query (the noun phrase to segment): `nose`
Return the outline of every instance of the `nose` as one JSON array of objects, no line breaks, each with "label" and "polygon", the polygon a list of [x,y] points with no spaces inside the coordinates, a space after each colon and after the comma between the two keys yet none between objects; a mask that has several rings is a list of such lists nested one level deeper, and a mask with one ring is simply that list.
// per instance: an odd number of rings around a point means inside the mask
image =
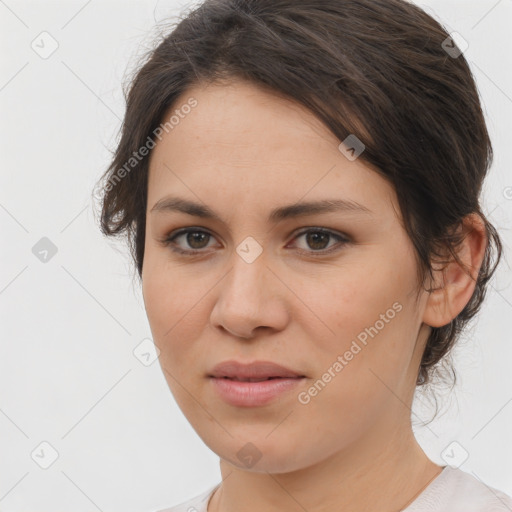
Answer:
[{"label": "nose", "polygon": [[261,254],[254,262],[248,263],[234,251],[231,269],[218,285],[218,296],[211,313],[210,321],[214,328],[224,330],[239,338],[251,339],[257,335],[256,330],[278,331],[284,329],[289,320],[286,304],[286,296],[287,288],[269,267],[265,257]]}]

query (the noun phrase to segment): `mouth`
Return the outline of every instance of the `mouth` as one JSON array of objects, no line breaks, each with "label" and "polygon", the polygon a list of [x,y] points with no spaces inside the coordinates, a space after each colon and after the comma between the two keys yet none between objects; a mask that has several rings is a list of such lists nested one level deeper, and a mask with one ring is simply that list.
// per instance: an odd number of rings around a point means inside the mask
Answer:
[{"label": "mouth", "polygon": [[306,377],[303,373],[269,361],[257,361],[249,363],[242,363],[231,360],[217,364],[207,376],[216,395],[228,404],[237,407],[260,407],[270,405],[278,399],[291,399],[291,392],[303,383]]},{"label": "mouth", "polygon": [[259,382],[276,379],[298,379],[306,377],[303,373],[269,361],[256,361],[249,363],[241,363],[237,361],[231,360],[217,364],[207,376],[211,378],[226,379],[243,382]]},{"label": "mouth", "polygon": [[212,388],[216,395],[226,403],[232,406],[242,408],[250,408],[268,406],[274,403],[278,399],[285,400],[291,400],[293,395],[290,393],[304,382],[304,378],[300,376],[289,377],[243,378],[223,376],[225,377],[210,377]]},{"label": "mouth", "polygon": [[212,376],[212,378],[217,378],[224,379],[241,382],[261,382],[270,380],[283,379],[299,379],[305,377],[303,376],[286,377],[280,376],[275,376],[264,378],[254,378],[232,377],[226,377],[228,376],[216,377]]}]

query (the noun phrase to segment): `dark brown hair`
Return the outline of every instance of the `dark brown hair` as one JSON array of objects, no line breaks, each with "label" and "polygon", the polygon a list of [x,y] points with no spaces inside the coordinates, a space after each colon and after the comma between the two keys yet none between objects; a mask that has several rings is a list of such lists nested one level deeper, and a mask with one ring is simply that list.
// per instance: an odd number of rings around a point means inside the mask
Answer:
[{"label": "dark brown hair", "polygon": [[455,252],[464,235],[458,228],[466,215],[476,213],[484,220],[487,234],[487,247],[473,295],[461,313],[447,325],[432,329],[419,369],[417,386],[429,383],[441,360],[448,354],[464,326],[478,311],[484,299],[487,285],[501,259],[502,247],[498,233],[483,214],[479,202],[482,184],[492,160],[492,149],[474,80],[464,55],[446,51],[453,45],[445,28],[420,8],[403,0],[207,0],[181,18],[171,32],[146,55],[125,93],[127,105],[120,138],[111,164],[101,179],[102,193],[101,230],[107,237],[126,233],[132,257],[141,279],[144,250],[149,157],[142,158],[129,170],[125,164],[151,139],[178,97],[194,84],[242,79],[306,106],[342,141],[352,133],[365,144],[361,157],[392,184],[397,194],[405,228],[415,247],[418,266],[418,282],[424,285],[427,274],[432,278],[432,262],[452,257],[462,265]]}]

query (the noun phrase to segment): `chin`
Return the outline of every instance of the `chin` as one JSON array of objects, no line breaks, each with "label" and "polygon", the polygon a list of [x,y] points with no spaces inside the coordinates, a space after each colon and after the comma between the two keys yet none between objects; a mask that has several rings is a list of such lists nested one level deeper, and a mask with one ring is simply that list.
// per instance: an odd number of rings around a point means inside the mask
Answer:
[{"label": "chin", "polygon": [[[269,438],[266,433],[259,436],[253,436],[250,441],[248,437],[240,438],[225,438],[225,442],[221,444],[218,439],[212,443],[210,439],[203,439],[204,443],[221,458],[235,469],[260,473],[287,473],[303,469],[316,461],[307,461],[308,455],[296,447],[295,443],[286,444],[285,438],[277,436],[273,439]],[[313,447],[314,456],[318,458],[318,451]]]}]

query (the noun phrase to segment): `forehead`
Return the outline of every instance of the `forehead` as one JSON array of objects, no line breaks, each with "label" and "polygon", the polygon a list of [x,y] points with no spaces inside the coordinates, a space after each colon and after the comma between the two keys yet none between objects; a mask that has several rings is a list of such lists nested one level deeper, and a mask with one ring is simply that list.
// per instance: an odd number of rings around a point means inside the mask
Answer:
[{"label": "forehead", "polygon": [[337,194],[362,203],[372,209],[388,208],[396,199],[391,185],[360,159],[351,162],[337,149],[340,141],[315,115],[298,103],[279,96],[248,82],[241,81],[224,84],[196,85],[181,95],[169,110],[164,120],[193,97],[198,104],[187,113],[180,116],[179,123],[163,135],[151,153],[148,189],[148,207],[150,208],[166,193],[182,192],[191,198],[195,195],[201,198],[211,196],[212,187],[218,196],[226,201],[245,199],[283,198],[283,202],[297,201],[306,194],[310,200],[319,199],[328,192],[330,197]]},{"label": "forehead", "polygon": [[288,150],[291,143],[298,140],[302,142],[308,141],[307,150],[321,142],[335,144],[337,139],[312,113],[299,103],[245,81],[234,81],[226,83],[197,84],[182,94],[167,113],[166,118],[191,98],[197,100],[197,106],[181,119],[179,124],[164,136],[170,143],[198,147],[204,150],[214,148],[218,153],[222,150],[228,151],[236,155],[239,148],[241,154],[245,154],[253,148],[259,150],[264,143],[265,154],[272,152],[271,156],[276,157],[276,152]]}]

